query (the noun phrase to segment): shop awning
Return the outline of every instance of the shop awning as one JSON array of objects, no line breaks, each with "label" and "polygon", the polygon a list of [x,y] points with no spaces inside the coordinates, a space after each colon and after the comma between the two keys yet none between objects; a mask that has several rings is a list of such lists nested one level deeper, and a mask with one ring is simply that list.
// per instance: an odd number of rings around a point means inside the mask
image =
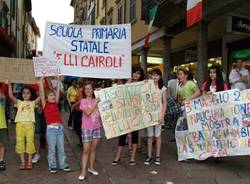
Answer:
[{"label": "shop awning", "polygon": [[232,52],[230,56],[230,60],[233,61],[233,60],[241,58],[241,59],[245,60],[250,59],[250,47],[249,49],[245,49],[237,51]]},{"label": "shop awning", "polygon": [[7,33],[4,28],[0,26],[0,37],[11,49],[15,50],[16,49],[16,45],[15,44],[11,39],[9,35]]}]

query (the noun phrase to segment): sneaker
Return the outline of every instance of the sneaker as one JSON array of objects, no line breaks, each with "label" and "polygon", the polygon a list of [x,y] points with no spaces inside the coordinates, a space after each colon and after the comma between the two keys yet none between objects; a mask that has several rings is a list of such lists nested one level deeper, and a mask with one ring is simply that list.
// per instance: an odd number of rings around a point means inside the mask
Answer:
[{"label": "sneaker", "polygon": [[85,176],[81,175],[79,175],[78,180],[83,181],[85,178]]},{"label": "sneaker", "polygon": [[55,168],[49,168],[49,171],[53,174],[57,173],[57,169]]},{"label": "sneaker", "polygon": [[154,164],[155,162],[155,165],[161,165],[161,162],[160,157],[156,157],[155,160]]},{"label": "sneaker", "polygon": [[70,170],[72,169],[68,166],[67,166],[63,168],[63,171],[68,172],[72,171]]},{"label": "sneaker", "polygon": [[119,164],[120,160],[116,161],[114,160],[112,163],[113,166],[115,166]]},{"label": "sneaker", "polygon": [[150,165],[151,161],[152,161],[152,157],[150,157],[148,156],[144,163],[144,165]]},{"label": "sneaker", "polygon": [[0,170],[5,170],[6,168],[5,161],[0,161]]},{"label": "sneaker", "polygon": [[94,175],[96,176],[100,174],[96,171],[94,170],[92,170],[88,168],[88,172],[89,172]]},{"label": "sneaker", "polygon": [[134,161],[130,161],[129,164],[131,166],[135,166],[136,164],[136,162]]},{"label": "sneaker", "polygon": [[38,163],[40,159],[40,155],[39,154],[35,154],[32,160],[32,163]]}]

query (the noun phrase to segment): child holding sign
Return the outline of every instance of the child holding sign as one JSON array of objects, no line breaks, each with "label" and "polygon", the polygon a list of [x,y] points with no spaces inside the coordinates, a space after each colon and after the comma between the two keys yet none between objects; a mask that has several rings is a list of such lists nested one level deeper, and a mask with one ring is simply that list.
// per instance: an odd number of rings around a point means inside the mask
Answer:
[{"label": "child holding sign", "polygon": [[[136,155],[137,146],[139,138],[138,131],[135,131],[131,133],[132,135],[132,151],[130,160],[129,165],[133,166],[136,165],[135,159]],[[112,163],[113,166],[115,166],[119,163],[123,147],[124,147],[126,142],[127,134],[126,134],[119,137],[118,150],[116,154],[115,158]],[[133,67],[132,70],[132,78],[127,82],[136,82],[143,81],[144,79],[144,74],[143,70],[139,67]]]},{"label": "child holding sign", "polygon": [[203,94],[210,94],[221,91],[228,90],[227,84],[225,83],[224,82],[222,74],[222,72],[219,66],[215,65],[213,65],[209,68],[208,75],[208,80],[203,83],[201,87],[201,90]]},{"label": "child holding sign", "polygon": [[152,159],[152,145],[153,139],[155,136],[156,142],[156,157],[154,161],[156,165],[160,165],[161,163],[160,157],[161,147],[161,129],[162,125],[161,123],[164,123],[164,117],[166,112],[167,106],[167,89],[164,85],[163,87],[162,73],[159,69],[155,69],[150,73],[152,74],[152,78],[154,82],[154,84],[157,90],[157,95],[160,102],[160,110],[159,108],[160,113],[160,124],[153,126],[147,128],[148,136],[148,141],[147,139],[148,145],[148,156],[143,164],[148,165],[151,163]]},{"label": "child holding sign", "polygon": [[[35,126],[35,108],[36,104],[38,104],[40,100],[40,97],[35,98],[35,93],[33,89],[27,86],[23,87],[21,91],[21,100],[20,100],[13,96],[12,88],[10,84],[9,86],[9,95],[10,99],[14,102],[17,108],[17,113],[15,118],[16,126],[16,151],[19,155],[20,153],[20,158],[21,162],[19,166],[19,169],[23,170],[24,169],[31,169],[33,168],[32,163],[32,155],[36,152],[34,142]],[[25,158],[25,154],[24,156],[25,151],[28,155],[28,161],[26,165]]]},{"label": "child holding sign", "polygon": [[62,120],[60,115],[58,101],[59,103],[60,93],[60,85],[61,83],[60,78],[58,78],[56,92],[53,90],[49,90],[47,93],[46,99],[43,84],[43,79],[41,79],[40,84],[40,93],[42,105],[44,113],[47,126],[47,132],[46,130],[47,135],[48,149],[48,156],[49,171],[54,175],[57,171],[56,153],[56,149],[57,149],[59,165],[59,168],[66,172],[72,171],[66,162],[66,155],[64,149],[64,128],[62,124]]},{"label": "child holding sign", "polygon": [[83,88],[83,97],[80,103],[80,108],[82,111],[82,140],[83,144],[82,163],[82,171],[79,177],[77,178],[80,180],[84,180],[86,175],[86,169],[89,156],[90,158],[90,166],[87,171],[94,175],[99,175],[99,173],[95,170],[94,169],[94,165],[96,157],[96,147],[101,137],[100,130],[100,116],[98,111],[98,107],[99,99],[96,99],[94,95],[94,87],[92,83],[90,82],[86,82]]}]

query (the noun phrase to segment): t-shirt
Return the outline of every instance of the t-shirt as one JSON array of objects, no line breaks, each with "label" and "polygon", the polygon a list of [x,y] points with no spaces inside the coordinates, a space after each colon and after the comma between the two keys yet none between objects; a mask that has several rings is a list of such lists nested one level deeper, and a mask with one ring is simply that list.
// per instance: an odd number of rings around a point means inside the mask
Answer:
[{"label": "t-shirt", "polygon": [[0,99],[0,129],[8,128],[7,127],[5,113],[5,106],[6,100],[5,96],[2,96]]},{"label": "t-shirt", "polygon": [[172,98],[176,99],[177,93],[178,80],[176,79],[170,79],[172,80],[168,81],[168,96],[170,97],[174,97]]},{"label": "t-shirt", "polygon": [[[92,113],[90,116],[87,116],[83,111],[82,120],[82,129],[95,129],[100,127],[100,117],[97,107]],[[93,106],[93,105],[96,101],[96,99],[82,99],[80,105],[80,109],[83,110],[87,108],[89,108]]]},{"label": "t-shirt", "polygon": [[62,123],[62,119],[61,118],[59,109],[58,104],[59,103],[52,103],[46,102],[46,103],[43,110],[44,112],[46,122],[48,125],[54,123]]},{"label": "t-shirt", "polygon": [[24,101],[18,100],[17,99],[17,103],[16,106],[18,110],[17,109],[16,119],[15,117],[15,122],[30,123],[35,122],[35,111],[34,113],[35,107],[35,102],[33,101],[28,101],[22,100]]},{"label": "t-shirt", "polygon": [[181,101],[183,101],[187,99],[192,96],[194,92],[193,90],[197,88],[198,88],[197,84],[190,80],[183,86],[180,86],[178,89],[178,96],[179,96]]},{"label": "t-shirt", "polygon": [[[216,92],[216,82],[214,81],[212,81],[210,87],[209,91],[214,92]],[[201,91],[203,92],[206,92],[206,86],[207,82],[204,82],[201,87]],[[225,82],[224,85],[224,90],[228,90],[227,84]]]},{"label": "t-shirt", "polygon": [[68,88],[67,93],[69,97],[70,102],[76,102],[76,97],[78,90],[78,89],[73,86],[72,86]]},{"label": "t-shirt", "polygon": [[249,82],[249,71],[247,69],[243,68],[242,68],[238,71],[235,69],[233,69],[230,73],[229,77],[229,81],[232,85],[231,84],[231,89],[235,89],[237,88],[241,90],[243,90],[247,88],[247,82],[235,82],[239,80],[240,80],[241,76],[243,76],[247,77],[247,78]]},{"label": "t-shirt", "polygon": [[159,89],[158,87],[157,91],[157,95],[160,102],[160,113],[162,111],[163,105],[163,92],[167,90],[168,89],[164,86],[163,85],[162,89]]}]

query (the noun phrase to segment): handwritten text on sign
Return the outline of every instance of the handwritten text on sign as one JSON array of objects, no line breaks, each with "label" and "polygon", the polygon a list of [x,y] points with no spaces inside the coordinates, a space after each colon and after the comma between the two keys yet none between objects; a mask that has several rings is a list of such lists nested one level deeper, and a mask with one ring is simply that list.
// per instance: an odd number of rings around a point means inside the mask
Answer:
[{"label": "handwritten text on sign", "polygon": [[110,88],[103,89],[94,93],[100,98],[99,108],[106,137],[109,138],[115,137],[151,126],[155,125],[159,123],[159,101],[157,97],[157,93],[153,81],[146,82],[148,83],[143,82],[133,83],[122,85],[115,86]]},{"label": "handwritten text on sign", "polygon": [[185,105],[186,115],[188,126],[188,131],[176,131],[176,137],[179,161],[189,158],[194,158],[200,160],[202,160],[212,156],[215,157],[221,157],[237,155],[249,155],[250,153],[250,90],[239,91],[237,90],[230,90],[228,91],[220,92],[210,96],[203,96],[191,101]]},{"label": "handwritten text on sign", "polygon": [[55,62],[59,62],[61,66],[61,71],[63,75],[70,75],[83,77],[104,78],[131,78],[131,24],[102,26],[84,25],[68,25],[52,23],[47,23],[44,44],[44,56]]},{"label": "handwritten text on sign", "polygon": [[35,77],[34,70],[32,62],[32,60],[28,59],[20,59],[14,58],[0,57],[0,82],[5,82],[5,80],[7,80],[11,83],[23,83],[28,84],[37,83],[37,81]]},{"label": "handwritten text on sign", "polygon": [[40,57],[33,57],[33,61],[35,74],[36,77],[49,76],[54,76],[61,75],[61,72],[59,67],[57,63],[49,60],[48,58]]}]

